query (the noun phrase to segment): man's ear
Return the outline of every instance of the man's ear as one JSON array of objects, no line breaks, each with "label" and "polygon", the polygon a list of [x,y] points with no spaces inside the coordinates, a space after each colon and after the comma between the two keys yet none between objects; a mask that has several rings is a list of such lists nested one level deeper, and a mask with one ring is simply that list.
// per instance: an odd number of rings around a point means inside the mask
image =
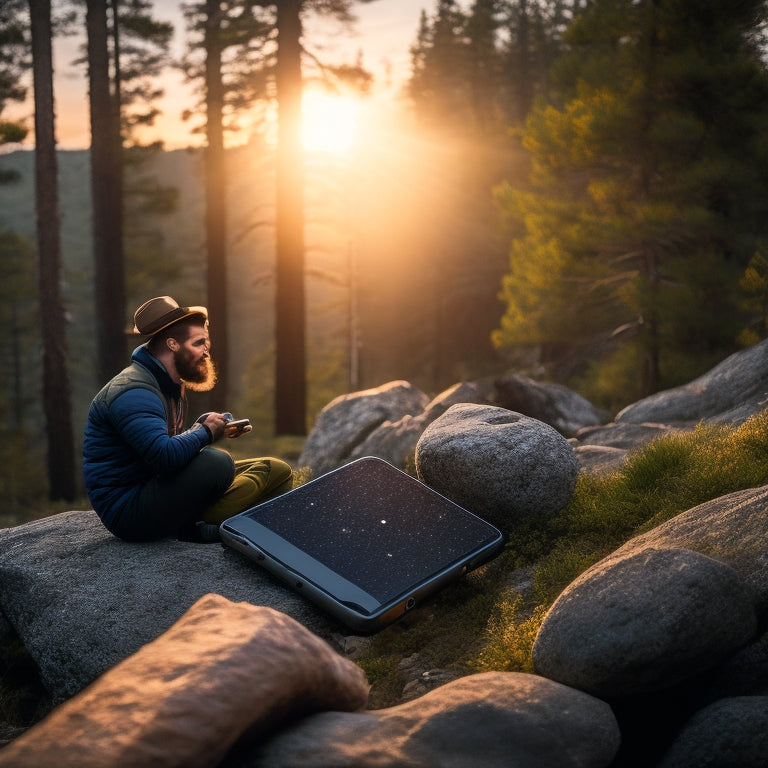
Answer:
[{"label": "man's ear", "polygon": [[177,341],[176,340],[172,338],[168,338],[166,341],[167,345],[170,350],[174,352],[178,350],[179,349],[179,345]]}]

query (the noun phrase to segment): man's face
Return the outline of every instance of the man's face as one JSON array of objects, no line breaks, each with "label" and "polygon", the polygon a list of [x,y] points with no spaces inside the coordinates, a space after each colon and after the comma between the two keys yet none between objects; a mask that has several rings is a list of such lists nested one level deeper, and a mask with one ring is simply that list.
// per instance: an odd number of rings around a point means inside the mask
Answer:
[{"label": "man's face", "polygon": [[207,327],[200,325],[189,326],[189,334],[185,340],[176,339],[180,346],[173,354],[177,372],[190,390],[198,392],[210,391],[216,383],[216,372],[214,364],[210,357],[210,341]]}]

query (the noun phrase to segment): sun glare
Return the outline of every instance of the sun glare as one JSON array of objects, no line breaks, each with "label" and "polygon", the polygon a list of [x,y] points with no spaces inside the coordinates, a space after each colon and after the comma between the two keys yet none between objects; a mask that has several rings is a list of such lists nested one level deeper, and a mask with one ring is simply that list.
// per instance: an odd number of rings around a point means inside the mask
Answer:
[{"label": "sun glare", "polygon": [[309,151],[324,152],[335,154],[342,154],[351,150],[355,142],[358,118],[359,104],[356,99],[314,91],[309,91],[304,94],[302,105],[303,115],[303,125],[302,138],[304,148]]}]

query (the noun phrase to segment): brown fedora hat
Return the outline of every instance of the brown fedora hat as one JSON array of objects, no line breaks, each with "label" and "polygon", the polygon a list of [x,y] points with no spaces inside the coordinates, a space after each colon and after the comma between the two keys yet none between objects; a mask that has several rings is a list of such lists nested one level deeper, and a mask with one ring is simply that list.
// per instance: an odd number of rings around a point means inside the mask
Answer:
[{"label": "brown fedora hat", "polygon": [[206,322],[208,318],[207,308],[200,306],[181,307],[171,296],[162,296],[150,299],[139,307],[134,314],[134,334],[146,336],[151,336],[173,324],[194,315],[201,315]]}]

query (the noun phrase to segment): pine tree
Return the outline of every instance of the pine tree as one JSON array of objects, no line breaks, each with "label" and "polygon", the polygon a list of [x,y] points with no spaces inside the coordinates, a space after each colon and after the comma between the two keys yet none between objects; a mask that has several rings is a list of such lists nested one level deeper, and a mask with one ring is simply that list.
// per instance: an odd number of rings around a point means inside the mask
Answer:
[{"label": "pine tree", "polygon": [[30,23],[34,73],[36,206],[38,263],[37,269],[43,355],[43,402],[47,439],[47,471],[50,499],[73,501],[76,495],[74,440],[71,407],[71,390],[67,364],[67,351],[64,308],[61,293],[61,261],[58,180],[55,138],[55,120],[53,79],[51,0],[29,0]]},{"label": "pine tree", "polygon": [[409,95],[416,105],[418,115],[426,124],[459,126],[468,124],[472,109],[467,72],[468,54],[468,42],[465,32],[467,18],[455,0],[437,0],[435,12],[431,19],[422,11],[417,39],[411,49],[412,74],[408,86]]},{"label": "pine tree", "polygon": [[585,349],[597,338],[634,327],[637,374],[644,394],[687,379],[733,349],[739,329],[738,281],[765,226],[757,214],[756,202],[765,198],[765,180],[758,171],[765,161],[762,139],[768,117],[768,81],[751,34],[764,11],[762,2],[739,3],[738,11],[726,1],[708,3],[706,10],[692,0],[600,0],[568,30],[569,53],[558,64],[560,102],[535,109],[527,122],[524,141],[533,158],[532,193],[507,188],[500,199],[508,213],[518,213],[525,233],[513,243],[502,295],[509,306],[494,340],[497,345],[541,344],[552,349],[563,345]]},{"label": "pine tree", "polygon": [[156,79],[168,63],[168,49],[172,32],[171,26],[152,19],[150,0],[86,0],[87,55],[91,135],[91,153],[95,295],[97,326],[97,357],[98,381],[105,381],[125,365],[126,289],[125,227],[126,207],[126,156],[123,149],[140,146],[137,131],[142,127],[151,125],[158,113],[153,103],[164,92],[156,86]]},{"label": "pine tree", "polygon": [[[27,134],[27,128],[21,122],[3,119],[2,114],[9,102],[22,102],[26,97],[26,89],[23,82],[23,77],[30,64],[28,57],[29,45],[26,32],[27,24],[24,18],[24,13],[27,7],[25,0],[7,0],[0,5],[0,144],[23,141]],[[15,177],[9,172],[0,170],[0,183],[12,181]]]},{"label": "pine tree", "polygon": [[[218,52],[193,33],[215,12],[197,3],[186,6],[190,43],[185,65],[188,78],[204,85],[208,149],[222,157],[207,161],[208,209],[210,218],[216,210],[216,218],[208,220],[208,308],[220,318],[216,347],[219,358],[227,313],[216,306],[226,294],[226,239],[224,197],[223,133],[238,128],[237,113],[277,103],[278,129],[276,200],[276,341],[275,428],[277,433],[303,435],[306,431],[306,379],[304,277],[303,150],[300,142],[301,96],[304,83],[303,62],[305,55],[302,19],[306,13],[317,12],[350,24],[353,0],[294,0],[290,2],[236,0],[226,3],[212,3],[220,12],[218,19],[219,38],[208,38],[219,46]],[[370,76],[359,66],[343,65],[335,67],[322,66],[323,76],[366,85]],[[200,56],[212,66],[200,80],[206,64],[200,65]],[[211,99],[211,88],[221,90]]]}]

